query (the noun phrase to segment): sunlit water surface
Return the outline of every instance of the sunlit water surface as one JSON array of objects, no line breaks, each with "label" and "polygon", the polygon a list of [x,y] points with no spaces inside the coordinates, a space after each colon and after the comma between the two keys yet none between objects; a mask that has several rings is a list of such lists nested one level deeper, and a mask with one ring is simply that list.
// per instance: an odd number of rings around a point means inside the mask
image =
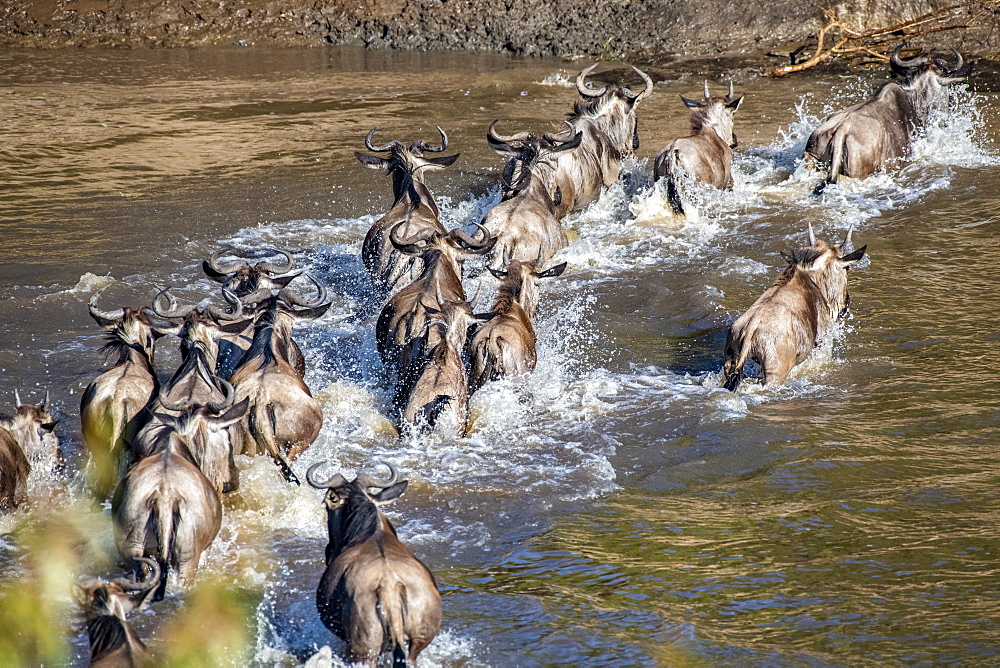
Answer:
[{"label": "sunlit water surface", "polygon": [[[0,231],[0,385],[6,406],[16,386],[33,395],[51,389],[70,463],[66,477],[36,471],[30,507],[0,519],[0,533],[53,504],[72,507],[81,498],[78,396],[100,369],[100,333],[85,310],[91,293],[107,285],[102,307],[147,303],[156,286],[173,285],[181,298],[199,302],[217,289],[200,272],[200,261],[221,246],[287,248],[336,295],[329,315],[296,331],[311,365],[307,378],[326,414],[322,434],[294,468],[326,460],[348,472],[372,459],[392,460],[412,482],[389,513],[405,542],[434,570],[444,597],[443,631],[421,658],[421,665],[519,665],[995,663],[1000,652],[998,405],[1000,198],[995,95],[960,89],[952,112],[934,122],[903,169],[810,194],[818,179],[799,165],[807,133],[830,111],[856,101],[880,81],[809,73],[790,80],[736,79],[746,99],[735,120],[740,139],[733,192],[698,193],[688,220],[669,216],[664,192],[650,182],[652,155],[688,127],[677,94],[696,95],[703,73],[690,65],[669,73],[639,109],[642,146],[620,182],[589,208],[565,220],[578,238],[556,259],[570,264],[562,278],[545,282],[538,322],[540,366],[522,386],[496,382],[474,396],[469,438],[396,438],[387,413],[391,391],[375,350],[369,283],[357,256],[365,231],[390,203],[389,180],[361,167],[352,156],[370,127],[380,126],[375,140],[436,138],[435,124],[446,129],[460,162],[428,177],[448,227],[477,221],[496,201],[500,160],[483,141],[487,125],[500,117],[502,132],[552,129],[575,100],[573,63],[471,54],[372,53],[349,49],[54,52],[0,54]],[[223,531],[203,559],[203,569],[257,592],[256,664],[328,663],[341,646],[318,620],[313,600],[326,541],[320,493],[283,484],[270,460],[241,460],[243,490],[227,498]],[[778,252],[803,242],[808,221],[821,237],[840,239],[852,223],[871,260],[851,273],[852,315],[782,388],[764,388],[750,378],[735,395],[719,388],[726,326],[774,280],[784,263]],[[155,653],[160,623],[184,602],[173,594],[136,620]],[[22,551],[0,542],[0,573],[17,578]],[[496,285],[490,276],[466,279],[467,292],[487,305]],[[164,375],[177,363],[176,344],[166,343],[156,358]],[[74,652],[85,657],[86,636],[75,618]],[[112,545],[107,511],[98,517],[107,546]]]}]

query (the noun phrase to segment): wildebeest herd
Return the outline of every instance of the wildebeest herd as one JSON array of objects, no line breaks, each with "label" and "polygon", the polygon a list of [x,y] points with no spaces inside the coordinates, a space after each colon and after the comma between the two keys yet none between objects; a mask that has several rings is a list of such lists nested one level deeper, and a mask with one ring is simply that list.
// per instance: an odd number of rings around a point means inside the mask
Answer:
[{"label": "wildebeest herd", "polygon": [[[290,252],[266,249],[243,258],[224,248],[202,263],[206,276],[221,285],[222,306],[181,304],[169,288],[158,289],[149,306],[103,310],[98,292],[89,300],[89,313],[106,332],[107,369],[90,383],[81,399],[81,427],[90,456],[88,479],[97,499],[110,497],[116,546],[134,570],[134,578],[78,583],[74,590],[86,617],[93,665],[137,665],[152,660],[125,615],[164,597],[171,571],[181,589],[194,580],[201,555],[220,532],[224,496],[240,486],[234,455],[268,455],[288,483],[300,484],[291,464],[318,438],[324,413],[305,382],[306,359],[293,337],[294,323],[323,317],[333,303],[324,284],[296,267]],[[495,120],[487,132],[488,145],[506,159],[500,180],[501,201],[470,231],[444,228],[425,174],[451,166],[459,155],[435,156],[448,149],[448,135],[439,127],[440,143],[390,141],[377,146],[373,127],[356,156],[362,165],[391,175],[393,204],[364,237],[360,254],[381,308],[373,315],[378,352],[392,379],[392,415],[401,433],[441,432],[460,438],[467,432],[469,396],[489,382],[531,373],[537,362],[534,320],[540,297],[539,280],[562,276],[567,264],[550,262],[569,242],[560,220],[588,205],[621,177],[623,159],[639,149],[636,109],[653,91],[652,79],[635,67],[645,86],[639,94],[624,85],[589,86],[590,66],[575,79],[580,96],[558,132],[500,134]],[[323,461],[308,468],[305,481],[324,492],[329,541],[315,599],[320,620],[346,643],[346,660],[406,666],[435,638],[442,618],[441,600],[432,572],[409,551],[379,507],[403,495],[408,483],[390,463],[386,479],[363,470],[351,481],[338,472],[322,480]],[[764,384],[782,383],[848,310],[847,271],[865,256],[866,246],[854,249],[851,228],[839,244],[818,240],[809,226],[807,244],[783,254],[788,265],[775,283],[730,326],[721,383],[736,392],[749,359],[761,365]],[[889,61],[896,79],[880,87],[868,101],[832,115],[808,139],[805,160],[826,172],[818,192],[841,176],[864,178],[905,156],[913,136],[948,98],[946,86],[969,74],[957,51],[954,62],[930,57],[900,58],[898,48]],[[681,98],[690,111],[692,135],[672,141],[656,157],[653,176],[663,180],[668,204],[683,216],[686,191],[695,184],[731,188],[735,113],[744,103],[731,86],[725,96],[712,96],[706,82],[703,100]],[[59,455],[48,393],[40,405],[17,404],[15,416],[0,420],[0,510],[10,510],[27,500],[30,467],[53,467]],[[463,262],[477,255],[500,284],[489,311],[476,313],[463,287]],[[181,364],[162,383],[153,360],[157,339],[170,335],[180,340]],[[309,288],[290,287],[297,278]]]}]

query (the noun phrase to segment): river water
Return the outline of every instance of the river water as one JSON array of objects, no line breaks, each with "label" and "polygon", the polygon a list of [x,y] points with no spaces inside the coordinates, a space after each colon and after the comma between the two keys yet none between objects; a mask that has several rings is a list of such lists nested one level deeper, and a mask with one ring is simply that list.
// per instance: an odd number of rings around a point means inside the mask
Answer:
[{"label": "river water", "polygon": [[[101,369],[100,331],[86,313],[89,295],[105,285],[102,308],[148,303],[157,286],[174,285],[180,298],[198,302],[217,290],[200,272],[200,261],[221,246],[286,248],[336,295],[329,316],[296,330],[310,364],[307,380],[325,410],[323,433],[294,467],[327,460],[349,472],[373,458],[395,462],[412,483],[389,512],[404,541],[435,571],[444,599],[444,623],[420,665],[847,665],[863,663],[995,664],[1000,654],[1000,466],[998,462],[1000,179],[996,94],[961,87],[951,113],[935,120],[904,169],[810,194],[817,180],[797,164],[806,136],[825,114],[858,100],[883,79],[878,73],[847,77],[818,73],[777,81],[736,73],[737,91],[747,96],[735,119],[739,139],[733,192],[704,194],[688,221],[668,216],[663,192],[649,183],[653,156],[667,141],[688,131],[680,95],[696,96],[713,65],[691,62],[663,69],[653,95],[639,106],[641,148],[621,181],[591,207],[563,221],[579,237],[558,257],[570,264],[562,278],[545,282],[538,317],[539,367],[523,386],[491,384],[472,399],[473,429],[468,439],[397,438],[386,416],[391,394],[375,350],[368,281],[357,256],[365,231],[391,203],[390,182],[354,160],[366,132],[377,124],[376,141],[434,139],[439,124],[462,157],[453,167],[428,177],[448,227],[475,221],[498,200],[499,159],[483,139],[495,117],[502,133],[553,128],[578,96],[570,82],[583,63],[477,54],[377,52],[332,49],[0,52],[0,332],[0,392],[7,407],[14,387],[34,398],[50,388],[68,461],[67,474],[33,473],[33,502],[0,520],[1,534],[54,507],[82,506],[78,396]],[[232,663],[294,665],[339,644],[318,620],[313,600],[326,541],[320,493],[283,484],[269,460],[241,460],[243,489],[227,498],[223,531],[202,560],[202,577],[223,577],[255,594],[252,655]],[[784,264],[778,252],[803,242],[808,221],[820,237],[839,240],[851,223],[871,258],[851,273],[852,315],[783,387],[764,389],[751,379],[734,395],[719,388],[725,329],[773,281]],[[156,653],[162,625],[183,606],[184,596],[171,594],[135,622]],[[24,578],[25,551],[0,539],[0,575]],[[88,512],[105,550],[113,551],[107,510]],[[496,284],[489,278],[466,278],[467,291],[486,305]],[[87,655],[81,620],[69,618],[74,663]],[[156,359],[163,375],[177,364],[176,345],[166,341]]]}]

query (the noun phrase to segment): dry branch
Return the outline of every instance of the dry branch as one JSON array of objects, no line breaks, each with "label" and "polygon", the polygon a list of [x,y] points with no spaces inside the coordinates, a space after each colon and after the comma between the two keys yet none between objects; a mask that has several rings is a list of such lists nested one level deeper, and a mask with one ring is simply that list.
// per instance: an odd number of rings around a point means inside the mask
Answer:
[{"label": "dry branch", "polygon": [[[797,56],[806,49],[805,45],[793,52],[790,64],[766,69],[762,75],[777,77],[811,68],[834,57],[848,55],[866,55],[882,60],[889,60],[889,51],[898,44],[907,40],[930,34],[967,28],[979,22],[989,14],[990,10],[1000,8],[1000,0],[971,0],[933,11],[911,20],[899,23],[892,26],[872,29],[855,28],[836,18],[830,10],[826,11],[826,24],[816,34],[816,45],[810,57],[800,62],[796,61]],[[974,7],[979,10],[967,18],[956,16],[957,11]],[[934,27],[926,27],[935,23],[947,23]]]}]

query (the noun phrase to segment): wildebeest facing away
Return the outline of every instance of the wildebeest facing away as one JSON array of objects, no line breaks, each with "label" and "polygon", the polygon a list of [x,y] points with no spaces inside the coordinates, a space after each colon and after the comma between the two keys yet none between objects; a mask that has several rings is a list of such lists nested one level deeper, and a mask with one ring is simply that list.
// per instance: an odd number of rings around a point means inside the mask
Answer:
[{"label": "wildebeest facing away", "polygon": [[819,193],[828,183],[835,183],[840,175],[856,178],[865,178],[908,154],[912,134],[925,126],[931,109],[945,105],[948,99],[947,85],[961,81],[968,73],[961,55],[954,50],[955,64],[951,67],[943,59],[920,57],[904,60],[899,57],[899,46],[890,58],[891,71],[899,80],[886,83],[877,90],[869,100],[831,115],[809,137],[805,151],[805,161],[824,166],[827,173],[824,181],[816,188]]},{"label": "wildebeest facing away", "polygon": [[442,300],[438,309],[427,309],[429,318],[427,329],[436,331],[428,332],[428,338],[437,342],[428,347],[418,368],[402,416],[406,423],[431,429],[446,429],[456,436],[464,436],[467,430],[469,385],[467,373],[462,357],[469,328],[487,316],[474,316],[469,302]]},{"label": "wildebeest facing away", "polygon": [[506,271],[490,270],[501,282],[497,297],[489,314],[489,320],[477,330],[470,344],[470,390],[474,392],[487,382],[501,378],[522,375],[534,369],[537,360],[536,347],[536,337],[532,322],[538,301],[539,291],[537,285],[537,279],[561,276],[567,266],[565,262],[544,271],[538,271],[538,263],[513,260]]},{"label": "wildebeest facing away", "polygon": [[276,296],[265,290],[246,297],[247,302],[260,301],[260,312],[252,345],[231,378],[239,396],[250,401],[250,412],[237,428],[242,433],[237,440],[243,445],[240,454],[268,454],[273,458],[287,479],[298,484],[298,480],[285,459],[285,455],[292,459],[296,458],[316,439],[323,424],[323,414],[306,383],[292,368],[287,357],[293,324],[297,320],[310,320],[323,316],[331,304],[322,285],[313,280],[318,292],[314,300],[306,300],[286,287]]},{"label": "wildebeest facing away", "polygon": [[[145,582],[135,582],[120,578],[110,582],[95,579],[74,585],[73,596],[85,615],[90,647],[90,667],[95,668],[130,668],[134,666],[150,666],[155,664],[146,647],[126,618],[129,613],[138,608],[142,608],[151,593],[160,582],[160,569],[155,560],[142,558],[138,561],[150,567]],[[133,596],[141,597],[138,601]]]},{"label": "wildebeest facing away", "polygon": [[390,238],[398,251],[406,255],[420,256],[423,261],[423,269],[418,279],[391,297],[381,311],[376,324],[376,338],[380,355],[384,363],[398,374],[396,405],[401,408],[409,395],[417,372],[424,359],[424,353],[438,344],[439,328],[428,328],[429,310],[439,311],[443,302],[466,302],[461,278],[462,264],[467,254],[487,254],[496,242],[486,227],[477,224],[477,233],[471,237],[458,228],[444,234],[427,230],[412,237],[399,238],[397,227],[390,232]]},{"label": "wildebeest facing away", "polygon": [[396,228],[399,236],[410,238],[431,231],[442,234],[447,232],[439,220],[440,214],[432,194],[424,183],[425,172],[451,166],[459,156],[425,157],[424,152],[442,152],[448,147],[447,134],[438,126],[442,141],[440,145],[432,146],[421,140],[414,141],[408,149],[398,140],[377,147],[371,143],[376,127],[365,138],[365,146],[372,152],[389,152],[388,159],[359,152],[354,153],[359,161],[367,167],[386,171],[393,179],[393,206],[369,230],[362,244],[362,260],[371,277],[376,293],[383,295],[391,294],[416,280],[420,273],[421,263],[419,256],[400,254],[390,240],[389,233]]},{"label": "wildebeest facing away", "polygon": [[595,91],[586,84],[586,76],[595,68],[596,64],[582,70],[576,79],[577,89],[583,99],[577,102],[572,113],[567,117],[568,128],[558,135],[551,135],[552,139],[559,141],[572,141],[578,133],[582,134],[581,145],[573,151],[561,154],[558,159],[558,168],[554,184],[549,184],[550,196],[555,200],[555,188],[559,187],[561,191],[560,203],[557,208],[557,217],[561,218],[571,211],[578,211],[597,199],[603,188],[614,184],[620,177],[622,159],[639,148],[639,141],[635,107],[653,92],[653,81],[638,68],[633,68],[646,84],[642,93],[635,94],[627,87],[609,84]]},{"label": "wildebeest facing away", "polygon": [[13,509],[27,500],[27,485],[33,462],[57,462],[59,457],[58,440],[53,431],[58,421],[53,419],[49,411],[49,394],[47,390],[43,403],[39,405],[22,404],[19,394],[15,391],[16,410],[13,416],[0,416],[0,511]]},{"label": "wildebeest facing away", "polygon": [[851,238],[852,227],[841,244],[833,245],[821,240],[817,241],[810,224],[807,247],[794,250],[785,256],[788,266],[773,285],[742,315],[732,324],[727,338],[724,387],[732,392],[736,390],[742,378],[744,363],[751,358],[763,368],[764,384],[782,384],[794,366],[805,360],[820,339],[829,333],[835,321],[846,311],[849,301],[846,270],[864,257],[867,246],[854,250]]},{"label": "wildebeest facing away", "polygon": [[562,200],[562,190],[556,185],[551,195],[548,185],[555,181],[556,161],[561,152],[576,150],[582,140],[582,133],[577,133],[573,139],[561,142],[553,139],[551,134],[536,135],[526,132],[504,137],[495,132],[497,121],[493,121],[488,131],[487,138],[491,147],[500,154],[511,157],[501,178],[505,193],[505,199],[486,214],[482,223],[498,238],[487,264],[493,269],[503,269],[511,260],[536,261],[543,266],[557,252],[566,246],[568,242],[556,212]]},{"label": "wildebeest facing away", "polygon": [[[203,269],[207,276],[235,295],[241,298],[262,289],[281,290],[302,273],[301,271],[290,273],[294,268],[294,259],[289,251],[274,249],[264,249],[264,251],[283,256],[285,261],[279,263],[264,261],[253,264],[241,259],[234,263],[222,264],[220,259],[227,254],[235,254],[235,251],[216,251],[208,260],[203,262]],[[248,319],[244,331],[224,331],[218,342],[219,347],[215,372],[222,378],[228,379],[239,364],[244,354],[251,344],[253,336],[253,321]],[[305,374],[305,360],[297,344],[291,340],[290,362],[300,376]]]},{"label": "wildebeest facing away", "polygon": [[165,591],[168,567],[176,568],[180,587],[189,585],[196,574],[201,554],[213,541],[221,528],[222,509],[219,491],[201,471],[191,453],[192,438],[201,429],[200,422],[214,419],[231,424],[242,418],[247,406],[241,402],[231,412],[215,418],[205,415],[202,409],[190,409],[180,416],[158,415],[158,426],[153,435],[159,441],[153,449],[155,453],[144,458],[129,470],[116,489],[112,501],[116,545],[123,556],[133,559],[149,556],[157,560],[162,571],[160,584],[156,596],[160,599]]},{"label": "wildebeest facing away", "polygon": [[389,480],[378,480],[362,472],[352,481],[346,481],[340,473],[325,481],[315,479],[320,462],[307,470],[307,481],[315,488],[325,490],[329,542],[325,554],[326,568],[317,589],[316,600],[320,618],[331,631],[347,643],[346,661],[383,665],[406,666],[436,637],[441,621],[441,600],[432,572],[400,542],[392,524],[377,507],[398,498],[405,490],[408,480],[398,480],[397,468],[387,463],[391,473]]},{"label": "wildebeest facing away", "polygon": [[103,311],[96,306],[100,293],[94,293],[89,302],[89,314],[108,332],[103,350],[111,367],[90,383],[81,397],[80,410],[83,436],[90,453],[93,476],[92,484],[98,498],[105,498],[123,474],[128,463],[126,444],[137,432],[143,409],[159,394],[159,384],[153,364],[154,346],[157,339],[175,327],[173,323],[158,316],[149,308],[123,308],[112,311]]},{"label": "wildebeest facing away", "polygon": [[704,89],[704,102],[681,97],[681,101],[690,109],[691,136],[684,138],[675,139],[659,152],[654,163],[654,179],[666,178],[668,202],[676,215],[684,212],[678,184],[684,177],[722,189],[732,188],[733,182],[731,169],[733,150],[738,144],[733,129],[733,116],[743,100],[743,96],[735,97],[732,82],[727,96],[710,96],[707,80]]}]

